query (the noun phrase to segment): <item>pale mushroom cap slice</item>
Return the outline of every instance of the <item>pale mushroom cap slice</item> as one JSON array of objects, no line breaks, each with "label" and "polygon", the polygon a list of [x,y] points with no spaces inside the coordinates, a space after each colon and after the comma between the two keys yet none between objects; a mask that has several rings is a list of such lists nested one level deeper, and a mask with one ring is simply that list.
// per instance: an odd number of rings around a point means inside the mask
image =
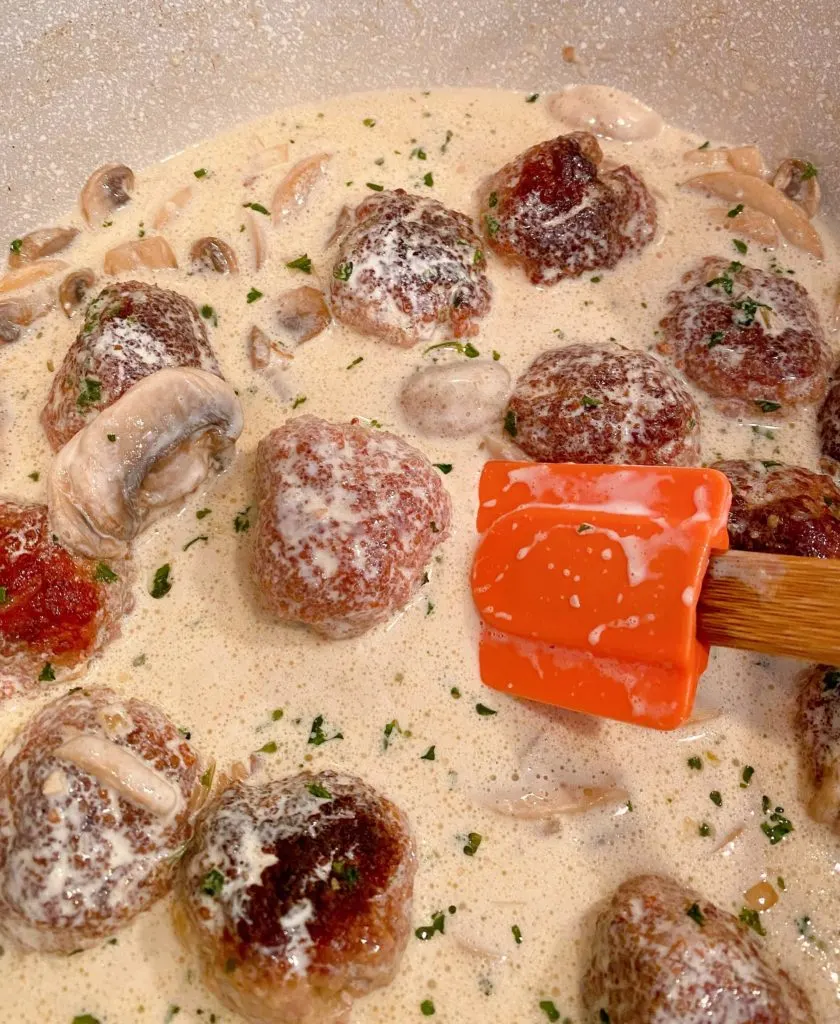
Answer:
[{"label": "pale mushroom cap slice", "polygon": [[88,224],[94,226],[102,224],[115,210],[129,202],[135,181],[133,172],[126,165],[118,163],[110,163],[97,168],[87,180],[81,192],[80,201],[82,212]]},{"label": "pale mushroom cap slice", "polygon": [[229,384],[213,374],[193,368],[163,369],[141,380],[82,429],[58,452],[49,472],[47,491],[52,529],[62,543],[72,551],[93,558],[124,557],[132,540],[152,521],[199,487],[213,469],[222,470],[232,457],[235,442],[243,428],[243,413],[238,399]]},{"label": "pale mushroom cap slice", "polygon": [[8,266],[12,269],[17,269],[33,262],[55,254],[62,251],[69,246],[79,233],[79,229],[73,228],[56,227],[39,229],[25,235],[20,241],[20,246],[11,252],[8,258]]},{"label": "pale mushroom cap slice", "polygon": [[115,275],[124,272],[131,272],[144,267],[149,269],[170,268],[178,268],[177,260],[171,247],[163,236],[155,235],[122,243],[106,252],[103,263],[104,272],[109,275]]}]

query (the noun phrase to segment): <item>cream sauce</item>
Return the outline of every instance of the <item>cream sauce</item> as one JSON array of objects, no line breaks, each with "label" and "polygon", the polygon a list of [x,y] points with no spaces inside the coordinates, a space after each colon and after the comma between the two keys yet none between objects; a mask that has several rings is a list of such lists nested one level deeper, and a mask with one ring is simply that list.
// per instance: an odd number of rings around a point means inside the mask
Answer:
[{"label": "cream sauce", "polygon": [[[756,881],[785,879],[779,903],[762,915],[767,947],[809,991],[821,1020],[836,1020],[840,1003],[840,861],[837,838],[807,817],[791,720],[796,664],[716,649],[700,686],[699,707],[719,710],[674,733],[662,734],[520,702],[481,687],[477,666],[477,620],[466,583],[474,545],[478,477],[487,453],[477,436],[438,439],[415,432],[400,409],[402,385],[431,357],[358,336],[337,324],[299,348],[286,370],[254,371],[247,358],[247,335],[255,323],[274,338],[273,295],[300,284],[328,285],[331,266],[325,247],[340,209],[371,194],[365,183],[407,188],[471,214],[478,183],[528,146],[578,126],[557,121],[544,97],[529,103],[522,94],[475,90],[354,95],[277,113],[138,173],[135,194],[107,228],[87,229],[76,209],[61,221],[84,230],[62,259],[100,272],[106,250],[147,230],[168,199],[190,185],[188,201],[169,205],[164,230],[182,268],[125,274],[175,289],[216,311],[209,325],[213,347],[245,410],[245,426],[234,465],[175,514],[157,521],[136,544],[137,603],[117,639],[83,678],[153,702],[191,733],[196,749],[226,768],[273,740],[277,753],[258,756],[264,778],[327,766],[361,775],[407,811],[420,851],[413,915],[417,926],[452,904],[444,934],[422,942],[412,936],[395,983],[356,1003],[351,1022],[419,1021],[421,1001],[431,998],[442,1021],[545,1021],[539,1001],[552,999],[562,1015],[581,1021],[578,986],[588,951],[592,907],[627,876],[647,869],[671,874],[737,914]],[[271,620],[257,607],[248,571],[252,532],[234,532],[234,516],[254,503],[254,453],[260,437],[289,416],[303,411],[339,421],[359,416],[393,429],[451,471],[444,479],[454,504],[454,531],[429,569],[430,582],[395,620],[358,639],[331,642]],[[655,243],[609,272],[539,290],[491,257],[494,303],[474,344],[485,357],[496,349],[514,379],[540,351],[566,342],[607,340],[652,350],[666,294],[700,255],[738,258],[729,232],[713,224],[708,211],[721,203],[674,187],[691,173],[682,155],[704,140],[667,125],[655,138],[631,143],[602,140],[606,159],[632,164],[658,196],[660,227]],[[2,961],[4,1009],[8,1020],[66,1022],[87,1012],[106,1024],[179,1020],[234,1020],[202,987],[192,958],[177,944],[165,900],[101,948],[63,959],[5,951]],[[4,494],[43,502],[50,452],[38,422],[52,376],[80,324],[55,311],[1,351],[0,474]],[[695,393],[701,405],[703,458],[752,457],[818,465],[813,410],[774,425],[721,418]],[[553,786],[620,786],[631,801],[548,822],[501,814],[492,809]],[[828,324],[840,253],[826,225],[818,221],[828,254],[824,265],[786,244],[773,254],[752,243],[745,262],[766,268],[775,259],[807,287]],[[274,189],[296,160],[324,151],[333,155],[305,202],[273,225],[243,203],[270,204]],[[239,276],[188,275],[190,246],[209,233],[234,245],[241,269]],[[785,808],[796,830],[774,847],[760,830],[762,793]],[[56,690],[0,708],[0,745]],[[172,562],[172,591],[159,601],[148,595],[153,573],[164,562]],[[317,714],[344,739],[308,747],[309,727]],[[268,253],[255,270],[249,218],[262,229]],[[285,266],[306,252],[313,262],[311,277]],[[470,831],[484,837],[474,857],[462,852]],[[395,718],[401,728],[384,750],[382,729]],[[756,769],[748,789],[739,785],[746,764]],[[479,701],[498,713],[477,715]],[[435,761],[420,758],[434,744]],[[265,296],[248,303],[252,287]]]}]

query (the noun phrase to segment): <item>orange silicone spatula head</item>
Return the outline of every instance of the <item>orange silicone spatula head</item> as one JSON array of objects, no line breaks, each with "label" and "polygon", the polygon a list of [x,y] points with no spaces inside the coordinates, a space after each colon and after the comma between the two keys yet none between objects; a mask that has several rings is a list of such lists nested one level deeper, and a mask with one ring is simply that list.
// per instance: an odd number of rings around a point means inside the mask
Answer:
[{"label": "orange silicone spatula head", "polygon": [[494,688],[568,708],[660,728],[675,728],[690,715],[697,682],[707,662],[708,649],[696,639],[696,605],[711,550],[727,547],[726,523],[731,492],[725,476],[713,470],[492,462],[486,466],[481,479],[478,527],[481,534],[472,574],[473,597],[481,618],[480,665],[483,681]]}]

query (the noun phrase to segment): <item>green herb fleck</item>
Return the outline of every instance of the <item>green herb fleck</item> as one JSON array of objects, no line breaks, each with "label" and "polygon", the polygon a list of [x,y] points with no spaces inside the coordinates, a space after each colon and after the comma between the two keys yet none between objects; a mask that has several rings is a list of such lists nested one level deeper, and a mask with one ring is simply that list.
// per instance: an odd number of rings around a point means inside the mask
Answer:
[{"label": "green herb fleck", "polygon": [[199,179],[206,177],[208,173],[206,169],[202,167],[203,168],[195,169],[193,173],[196,178]]},{"label": "green herb fleck", "polygon": [[482,841],[482,835],[476,832],[470,832],[467,837],[467,842],[463,849],[464,854],[471,856],[475,855]]},{"label": "green herb fleck", "polygon": [[85,1014],[78,1015],[73,1018],[72,1024],[100,1024],[99,1019],[88,1013],[83,1013]]},{"label": "green herb fleck", "polygon": [[113,433],[110,433],[106,435],[109,442],[116,442],[117,438],[117,435]]},{"label": "green herb fleck", "polygon": [[328,741],[342,739],[344,738],[342,733],[338,732],[331,736],[327,736],[323,727],[324,723],[324,716],[319,715],[313,720],[307,742],[309,745],[319,746]]},{"label": "green herb fleck", "polygon": [[22,239],[18,238],[11,241],[9,248],[12,253],[16,254],[20,254],[23,245]]},{"label": "green herb fleck", "polygon": [[700,771],[703,767],[702,759],[698,756],[692,756],[687,761],[688,766],[690,769]]},{"label": "green herb fleck", "polygon": [[786,889],[785,881],[782,876],[778,876],[776,882],[777,882],[777,886],[780,891],[785,891]]},{"label": "green herb fleck", "polygon": [[250,521],[249,516],[252,506],[248,506],[243,510],[237,513],[234,519],[234,529],[236,533],[242,533],[247,532],[250,528]]},{"label": "green herb fleck", "polygon": [[708,837],[712,835],[712,830],[709,824],[704,822],[698,827],[698,832],[701,837]]},{"label": "green herb fleck", "polygon": [[766,414],[774,412],[781,408],[781,403],[775,401],[763,399],[754,400],[754,404],[759,408],[761,412]]},{"label": "green herb fleck", "polygon": [[489,214],[485,216],[485,222],[488,234],[493,237],[498,233],[500,226],[500,222]]},{"label": "green herb fleck", "polygon": [[212,785],[215,773],[215,763],[211,763],[208,767],[202,774],[200,777],[200,783],[205,789],[210,789]]},{"label": "green herb fleck", "polygon": [[359,871],[356,865],[347,862],[343,860],[334,860],[331,865],[331,878],[330,880],[332,889],[340,889],[343,883],[347,889],[352,889],[357,885],[359,878]]},{"label": "green herb fleck", "polygon": [[178,1005],[173,1004],[169,1006],[164,1018],[164,1024],[171,1024],[174,1018],[179,1014],[181,1009]]},{"label": "green herb fleck", "polygon": [[430,1016],[435,1015],[435,1007],[433,1002],[431,999],[423,1000],[420,1005],[421,1014],[424,1016]]},{"label": "green herb fleck", "polygon": [[263,297],[263,293],[254,287],[252,287],[248,292],[246,298],[247,303],[250,304],[254,302]]},{"label": "green herb fleck", "polygon": [[711,333],[707,347],[710,349],[722,343],[725,337],[725,332],[723,331],[717,330]]},{"label": "green herb fleck", "polygon": [[804,181],[816,177],[818,174],[818,170],[815,165],[809,162],[806,162],[805,167],[800,178]]},{"label": "green herb fleck", "polygon": [[101,562],[97,564],[94,573],[94,581],[101,582],[111,583],[117,580],[119,576],[105,563]]},{"label": "green herb fleck", "polygon": [[353,261],[346,261],[336,265],[333,270],[333,277],[338,280],[345,282],[349,280],[353,270]]},{"label": "green herb fleck", "polygon": [[204,877],[201,882],[201,892],[212,897],[217,897],[221,892],[225,883],[225,876],[218,870],[214,868],[209,871]]},{"label": "green herb fleck", "polygon": [[560,1013],[557,1009],[553,1001],[549,1000],[543,1000],[539,1002],[539,1007],[544,1013],[550,1022],[556,1022],[560,1020]]},{"label": "green herb fleck", "polygon": [[496,715],[498,712],[495,710],[490,708],[482,703],[476,703],[475,708],[476,712],[481,716],[489,716]]},{"label": "green herb fleck", "polygon": [[742,907],[739,916],[739,921],[754,931],[760,936],[765,936],[766,932],[760,920],[759,913],[756,911],[746,907]]},{"label": "green herb fleck", "polygon": [[316,798],[325,800],[332,799],[331,793],[323,786],[316,782],[314,782],[307,785],[308,792]]},{"label": "green herb fleck", "polygon": [[461,695],[461,691],[457,686],[453,686],[450,690],[450,696],[456,699],[460,699]]},{"label": "green herb fleck", "polygon": [[368,118],[363,119],[362,123],[367,127],[374,127],[377,121],[373,118],[368,117]]},{"label": "green herb fleck", "polygon": [[517,437],[517,420],[516,413],[511,408],[505,413],[504,424],[504,431],[512,437]]},{"label": "green herb fleck", "polygon": [[292,404],[292,410],[297,409],[307,401],[307,396],[303,395],[297,395]]},{"label": "green herb fleck", "polygon": [[79,410],[83,411],[100,402],[102,398],[102,386],[100,381],[90,378],[85,378],[82,384],[77,400],[77,406]]},{"label": "green herb fleck", "polygon": [[312,262],[306,253],[285,264],[288,269],[299,270],[307,274],[311,274],[312,270]]},{"label": "green herb fleck", "polygon": [[[788,818],[784,816],[784,807],[776,807],[769,816],[769,821],[762,822],[760,826],[772,845],[776,845],[784,839],[790,832],[794,831],[794,827]],[[763,801],[763,809],[765,814],[769,811],[770,801],[764,796]]]},{"label": "green herb fleck", "polygon": [[403,731],[400,727],[398,721],[395,719],[386,724],[383,730],[383,749],[387,750],[390,744],[392,735],[395,731],[401,735]]},{"label": "green herb fleck", "polygon": [[278,747],[276,741],[269,741],[262,746],[262,747],[258,749],[257,753],[272,754],[277,752]]},{"label": "green herb fleck", "polygon": [[349,370],[356,366],[362,362],[364,358],[363,356],[357,356],[351,363],[346,366],[346,369]]},{"label": "green herb fleck", "polygon": [[447,475],[452,472],[453,466],[452,464],[442,463],[435,463],[434,466],[440,470],[442,474]]},{"label": "green herb fleck", "polygon": [[417,147],[410,152],[410,158],[416,158],[420,160],[427,160],[427,153],[421,147]]},{"label": "green herb fleck", "polygon": [[153,584],[150,592],[151,598],[159,599],[169,593],[172,588],[172,583],[170,579],[171,565],[167,562],[156,570],[153,580]]},{"label": "green herb fleck", "polygon": [[600,283],[602,279],[602,276],[598,275],[597,275],[590,278],[591,283]]},{"label": "green herb fleck", "polygon": [[518,925],[514,924],[511,929],[514,938],[515,944],[521,944],[523,940],[521,930]]},{"label": "green herb fleck", "polygon": [[431,925],[423,926],[418,927],[415,931],[415,936],[422,941],[428,941],[437,933],[444,934],[445,928],[445,915],[442,911],[433,913]]},{"label": "green herb fleck", "polygon": [[492,350],[492,355],[493,361],[498,361],[502,358],[501,357],[500,353],[496,350]]},{"label": "green herb fleck", "polygon": [[208,542],[210,538],[206,535],[199,535],[189,540],[183,547],[182,549],[185,553],[191,547],[198,542]]},{"label": "green herb fleck", "polygon": [[38,482],[40,478],[40,474],[38,471],[34,471],[27,475],[33,482]]},{"label": "green herb fleck", "polygon": [[376,192],[380,192],[384,191],[384,185],[378,183],[368,182],[366,184],[367,188]]},{"label": "green herb fleck", "polygon": [[733,239],[733,244],[737,251],[742,255],[746,255],[748,251],[748,245],[743,240],[739,239]]},{"label": "green herb fleck", "polygon": [[740,786],[743,788],[747,788],[750,784],[756,769],[749,765],[744,767],[742,773]]},{"label": "green herb fleck", "polygon": [[686,911],[686,915],[694,921],[698,926],[702,928],[705,922],[705,917],[698,905],[695,901]]},{"label": "green herb fleck", "polygon": [[421,754],[421,759],[432,761],[436,760],[435,749],[435,745],[431,745],[428,749],[422,756]]},{"label": "green herb fleck", "polygon": [[204,508],[196,511],[196,518],[200,520],[211,514],[212,510],[209,508]]},{"label": "green herb fleck", "polygon": [[744,208],[744,203],[739,203],[734,207],[727,212],[727,217],[733,219],[739,215],[743,210]]},{"label": "green herb fleck", "polygon": [[42,682],[50,682],[54,681],[56,677],[54,669],[51,663],[47,662],[43,667],[37,679]]},{"label": "green herb fleck", "polygon": [[480,355],[480,351],[470,342],[467,342],[463,348],[463,354],[468,358],[476,358]]},{"label": "green herb fleck", "polygon": [[424,184],[429,187],[434,187],[434,181],[432,172],[428,172],[424,175],[423,180]]},{"label": "green herb fleck", "polygon": [[0,606],[7,604],[9,602],[7,588],[4,586],[0,586]]},{"label": "green herb fleck", "polygon": [[254,202],[243,203],[243,207],[248,208],[263,215],[270,216],[269,210],[260,203]]},{"label": "green herb fleck", "polygon": [[585,394],[582,398],[582,406],[587,409],[599,407],[602,404],[600,400],[591,397]]},{"label": "green herb fleck", "polygon": [[454,136],[454,134],[451,130],[447,130],[445,135],[445,139],[443,143],[440,148],[441,153],[445,153],[447,151],[449,144]]},{"label": "green herb fleck", "polygon": [[699,146],[698,145],[698,150],[704,150],[708,149],[710,145],[710,141],[706,139],[706,141]]},{"label": "green herb fleck", "polygon": [[484,255],[481,249],[475,249],[473,256],[473,265],[477,265],[481,263],[484,259]]},{"label": "green herb fleck", "polygon": [[715,791],[710,792],[709,796],[711,801],[718,807],[722,807],[722,796],[720,792],[715,790]]}]

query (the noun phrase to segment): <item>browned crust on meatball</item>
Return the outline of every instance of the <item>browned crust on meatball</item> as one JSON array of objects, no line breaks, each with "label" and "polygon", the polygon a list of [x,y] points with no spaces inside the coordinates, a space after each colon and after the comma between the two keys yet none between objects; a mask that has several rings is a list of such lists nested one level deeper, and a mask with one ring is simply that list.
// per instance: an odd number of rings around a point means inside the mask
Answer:
[{"label": "browned crust on meatball", "polygon": [[237,782],[218,797],[202,819],[179,875],[176,923],[185,944],[198,954],[204,979],[226,1006],[252,1021],[311,1024],[343,1019],[353,998],[392,982],[408,938],[416,859],[408,823],[401,811],[360,779],[328,770],[316,774],[306,773],[256,786]]},{"label": "browned crust on meatball", "polygon": [[292,419],[265,437],[257,447],[259,511],[252,573],[269,608],[278,618],[305,623],[327,638],[353,637],[390,618],[421,586],[425,567],[450,528],[451,504],[438,474],[423,454],[392,433],[355,424],[334,424],[308,415]]},{"label": "browned crust on meatball", "polygon": [[39,689],[53,680],[65,681],[82,672],[88,661],[120,633],[120,621],[133,607],[131,588],[134,568],[127,558],[103,564],[73,555],[55,541],[50,530],[47,505],[25,504],[0,499],[0,580],[5,594],[0,605],[0,700]]},{"label": "browned crust on meatball", "polygon": [[535,461],[656,465],[691,465],[699,459],[699,414],[691,394],[658,358],[614,344],[578,344],[540,354],[520,378],[509,401],[506,427],[520,447]]},{"label": "browned crust on meatball", "polygon": [[[200,792],[198,755],[159,709],[143,701],[124,698],[109,689],[77,690],[49,704],[36,715],[0,757],[0,930],[25,948],[65,954],[93,945],[116,932],[170,890],[179,850],[190,837]],[[172,816],[163,819],[130,800],[74,763],[56,755],[57,748],[79,734],[104,739],[136,756],[178,792]]]},{"label": "browned crust on meatball", "polygon": [[811,794],[808,804],[809,815],[817,821],[830,826],[836,832],[840,833],[840,671],[839,667],[822,664],[811,667],[800,677],[797,716],[797,734],[800,739]]},{"label": "browned crust on meatball", "polygon": [[821,453],[835,474],[840,468],[840,375],[836,367],[833,380],[818,414],[818,429]]},{"label": "browned crust on meatball", "polygon": [[729,520],[730,543],[733,549],[810,557],[840,558],[840,491],[830,477],[804,468],[771,461],[725,460],[712,466],[729,477],[733,494]]},{"label": "browned crust on meatball", "polygon": [[684,371],[688,379],[718,400],[724,413],[759,416],[784,415],[791,406],[820,401],[827,385],[828,351],[816,308],[804,288],[791,278],[744,266],[741,262],[708,257],[683,277],[683,286],[669,293],[667,313],[662,320],[663,350],[672,352],[678,367]]},{"label": "browned crust on meatball", "polygon": [[657,217],[655,201],[638,175],[627,165],[599,174],[598,168],[602,155],[596,139],[588,133],[576,132],[537,144],[501,168],[482,186],[480,200],[482,232],[489,246],[504,259],[520,266],[533,284],[549,284],[590,271],[614,267],[622,257],[647,245],[655,236]]},{"label": "browned crust on meatball", "polygon": [[139,380],[163,368],[194,367],[222,376],[219,365],[211,348],[203,321],[191,300],[173,291],[135,281],[110,284],[88,305],[83,323],[55,376],[40,419],[52,447],[57,451],[102,409],[108,407]]},{"label": "browned crust on meatball", "polygon": [[400,189],[375,194],[357,206],[351,228],[340,241],[331,281],[331,303],[334,317],[361,333],[378,336],[395,345],[408,347],[418,343],[474,336],[478,331],[478,322],[490,309],[491,293],[482,246],[469,218],[430,198],[412,195]]},{"label": "browned crust on meatball", "polygon": [[808,998],[784,970],[768,961],[754,935],[733,916],[668,877],[650,875],[631,878],[620,886],[598,916],[591,961],[583,983],[583,1001],[592,1021],[604,1020],[602,1010],[613,1024],[659,1024],[666,1020],[672,1024],[817,1024]]}]

